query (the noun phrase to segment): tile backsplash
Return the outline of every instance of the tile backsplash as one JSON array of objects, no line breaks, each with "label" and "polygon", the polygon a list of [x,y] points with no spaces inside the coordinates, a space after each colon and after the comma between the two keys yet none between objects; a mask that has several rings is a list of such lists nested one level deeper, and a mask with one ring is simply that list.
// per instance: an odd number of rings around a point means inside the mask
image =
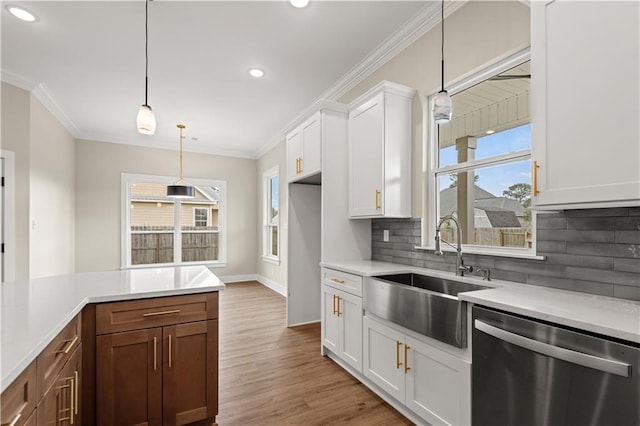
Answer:
[{"label": "tile backsplash", "polygon": [[[535,260],[468,254],[464,254],[465,264],[490,269],[492,278],[634,300],[640,300],[640,208],[573,210],[554,213],[539,213],[537,217],[537,254],[545,256],[545,260]],[[373,219],[372,224],[372,259],[454,272],[455,266],[455,253],[447,253],[443,256],[437,256],[431,251],[414,248],[421,243],[421,219]],[[389,242],[383,242],[383,230],[390,230]]]}]

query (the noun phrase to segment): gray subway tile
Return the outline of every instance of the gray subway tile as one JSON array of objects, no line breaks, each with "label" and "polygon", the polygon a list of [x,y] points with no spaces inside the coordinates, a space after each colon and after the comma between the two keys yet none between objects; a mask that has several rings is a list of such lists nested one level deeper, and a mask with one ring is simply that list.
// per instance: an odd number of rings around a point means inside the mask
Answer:
[{"label": "gray subway tile", "polygon": [[615,230],[615,242],[625,244],[633,244],[640,245],[640,230]]},{"label": "gray subway tile", "polygon": [[616,230],[625,230],[640,231],[640,216],[633,216],[631,217],[620,217],[616,218]]},{"label": "gray subway tile", "polygon": [[638,246],[627,244],[616,244],[594,243],[572,242],[567,242],[567,253],[572,254],[596,256],[602,256],[620,258],[640,258],[640,246]]},{"label": "gray subway tile", "polygon": [[388,262],[392,262],[393,260],[393,256],[382,255],[375,253],[373,254],[372,255],[372,259],[377,261]]},{"label": "gray subway tile", "polygon": [[607,217],[571,218],[571,217],[567,219],[567,229],[576,230],[615,230],[617,226],[618,217]]},{"label": "gray subway tile", "polygon": [[401,257],[395,257],[395,255],[392,259],[392,262],[411,266],[412,264],[412,259]]},{"label": "gray subway tile", "polygon": [[633,208],[629,208],[629,216],[640,216],[640,207],[631,207]]},{"label": "gray subway tile", "polygon": [[588,265],[593,268],[597,269],[610,270],[614,270],[614,258],[610,257],[567,254],[554,253],[547,256],[547,262],[551,264],[556,264],[568,266],[583,266]]},{"label": "gray subway tile", "polygon": [[491,272],[492,279],[510,281],[515,282],[526,283],[526,274],[522,272],[519,272],[508,270],[493,269]]},{"label": "gray subway tile", "polygon": [[564,265],[556,265],[541,261],[536,261],[530,262],[523,260],[518,260],[504,259],[504,260],[495,260],[495,269],[502,270],[520,272],[527,274],[535,274],[547,276],[563,276],[566,268]]},{"label": "gray subway tile", "polygon": [[635,287],[619,285],[614,285],[614,292],[613,296],[617,298],[627,299],[631,300],[640,301],[640,287]]},{"label": "gray subway tile", "polygon": [[566,217],[609,217],[628,216],[629,212],[628,208],[622,207],[624,208],[611,208],[591,209],[587,209],[567,210],[563,212]]},{"label": "gray subway tile", "polygon": [[613,243],[617,232],[612,230],[599,231],[589,230],[557,230],[538,230],[537,235],[538,243],[541,241],[575,241],[592,242]]},{"label": "gray subway tile", "polygon": [[617,258],[613,260],[614,264],[614,270],[619,271],[627,272],[631,272],[640,274],[640,259],[619,259]]},{"label": "gray subway tile", "polygon": [[610,271],[588,268],[575,267],[571,266],[566,268],[566,277],[585,281],[594,281],[613,284],[632,286],[640,286],[640,275],[635,273],[615,271]]},{"label": "gray subway tile", "polygon": [[536,220],[536,227],[538,230],[545,229],[567,229],[567,222],[566,218],[560,217],[548,217],[550,218],[542,217],[538,217]]},{"label": "gray subway tile", "polygon": [[563,241],[538,241],[536,246],[537,248],[538,254],[553,253],[567,253],[567,243]]}]

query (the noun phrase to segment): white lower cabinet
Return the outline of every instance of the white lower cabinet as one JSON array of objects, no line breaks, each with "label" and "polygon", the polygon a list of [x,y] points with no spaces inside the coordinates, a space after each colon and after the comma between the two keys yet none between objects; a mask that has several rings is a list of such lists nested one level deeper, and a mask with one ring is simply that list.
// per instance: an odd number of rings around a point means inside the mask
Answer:
[{"label": "white lower cabinet", "polygon": [[363,321],[363,374],[376,385],[405,406],[431,424],[460,425],[468,425],[471,421],[471,362],[455,356],[425,342],[412,337],[369,316],[364,316]]},{"label": "white lower cabinet", "polygon": [[323,284],[322,315],[322,344],[348,364],[359,372],[362,372],[362,298],[339,289],[331,285]]}]

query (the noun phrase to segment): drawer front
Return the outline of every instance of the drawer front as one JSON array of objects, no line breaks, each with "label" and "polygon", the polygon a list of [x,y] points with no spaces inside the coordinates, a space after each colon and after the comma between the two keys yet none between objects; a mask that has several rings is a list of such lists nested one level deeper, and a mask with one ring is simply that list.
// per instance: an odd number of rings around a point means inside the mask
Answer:
[{"label": "drawer front", "polygon": [[0,425],[13,425],[18,426],[27,424],[28,417],[36,407],[36,362],[34,361],[29,366],[2,394],[0,404]]},{"label": "drawer front", "polygon": [[96,305],[96,334],[100,335],[183,323],[218,318],[218,292],[191,295],[164,297],[131,301],[105,303]]},{"label": "drawer front", "polygon": [[362,296],[362,284],[363,280],[361,276],[324,268],[322,271],[322,279],[325,284],[357,296]]},{"label": "drawer front", "polygon": [[79,313],[54,339],[37,357],[37,399],[39,400],[49,388],[62,368],[74,352],[81,342],[81,321]]}]

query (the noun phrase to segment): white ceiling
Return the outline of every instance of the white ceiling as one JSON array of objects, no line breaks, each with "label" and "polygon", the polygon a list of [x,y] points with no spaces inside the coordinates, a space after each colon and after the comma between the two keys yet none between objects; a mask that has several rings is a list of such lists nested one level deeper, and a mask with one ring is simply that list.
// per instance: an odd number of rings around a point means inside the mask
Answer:
[{"label": "white ceiling", "polygon": [[[274,143],[282,140],[282,132],[320,97],[337,98],[371,67],[372,52],[381,52],[404,37],[407,30],[415,31],[416,21],[439,23],[439,1],[313,1],[306,9],[296,9],[286,1],[179,1],[157,0],[149,3],[149,102],[156,115],[158,126],[154,137],[137,134],[135,123],[136,112],[144,100],[144,0],[130,1],[28,1],[2,2],[2,80],[33,91],[76,138],[178,149],[177,123],[185,123],[185,150],[255,158]],[[5,4],[19,4],[39,17],[35,23],[20,22],[6,11]],[[247,73],[250,66],[265,69],[266,76],[260,80],[250,78]]]}]

